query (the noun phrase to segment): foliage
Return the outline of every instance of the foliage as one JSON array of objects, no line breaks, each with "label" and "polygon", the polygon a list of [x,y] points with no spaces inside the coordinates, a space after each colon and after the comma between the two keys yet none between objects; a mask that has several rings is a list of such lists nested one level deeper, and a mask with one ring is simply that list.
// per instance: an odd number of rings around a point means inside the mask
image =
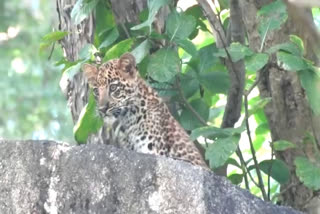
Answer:
[{"label": "foliage", "polygon": [[[52,46],[54,42],[64,37],[68,32],[53,31],[42,39],[40,38],[47,33],[52,31],[51,24],[56,18],[55,14],[53,13],[55,5],[54,1],[45,1],[35,0],[30,2],[24,1],[12,0],[12,1],[0,1],[0,61],[1,65],[0,70],[1,77],[0,84],[2,99],[0,99],[0,138],[11,139],[54,139],[72,142],[72,124],[70,112],[66,107],[67,103],[59,87],[59,80],[61,76],[60,68],[54,66],[53,61],[57,60],[62,57],[62,52],[57,45],[51,55],[52,61],[48,61]],[[39,53],[39,48],[44,51]]]},{"label": "foliage", "polygon": [[75,138],[78,143],[86,143],[87,137],[88,139],[89,134],[97,132],[102,126],[104,121],[100,118],[95,110],[96,108],[96,104],[93,93],[94,92],[90,91],[89,99],[87,104],[86,105],[82,110],[79,116],[79,118],[77,122],[74,127],[74,132]]},{"label": "foliage", "polygon": [[[184,129],[191,133],[191,139],[199,141],[205,150],[205,158],[213,170],[228,163],[228,177],[234,184],[245,186],[260,197],[265,189],[257,184],[256,180],[261,179],[265,187],[269,186],[267,191],[273,196],[279,191],[278,185],[288,183],[292,172],[284,162],[274,157],[274,152],[285,152],[290,149],[298,149],[295,144],[283,139],[271,143],[269,125],[263,110],[265,106],[270,104],[271,98],[260,98],[255,87],[255,82],[258,78],[257,72],[261,72],[270,59],[276,57],[278,66],[288,71],[297,73],[301,84],[305,91],[313,113],[319,114],[320,95],[316,92],[319,88],[319,72],[313,63],[304,58],[304,44],[299,37],[291,34],[289,40],[265,50],[264,43],[269,33],[275,33],[284,25],[288,17],[286,6],[281,0],[273,1],[260,9],[257,14],[259,21],[258,30],[262,41],[258,51],[254,51],[245,44],[235,42],[224,48],[217,48],[214,36],[210,33],[211,29],[199,5],[181,9],[175,8],[172,0],[148,0],[148,8],[140,13],[140,24],[117,25],[108,1],[96,0],[78,0],[71,12],[71,17],[74,24],[79,24],[93,11],[97,19],[93,44],[88,44],[81,50],[77,61],[71,62],[61,58],[58,51],[54,49],[53,56],[54,60],[61,59],[57,64],[62,70],[61,75],[56,73],[54,68],[50,67],[51,72],[40,71],[40,77],[31,76],[30,85],[38,84],[39,80],[48,77],[46,88],[55,90],[44,90],[40,95],[29,89],[30,97],[43,98],[43,93],[47,97],[40,106],[61,106],[54,115],[61,115],[61,110],[67,111],[61,99],[56,95],[57,83],[56,78],[61,77],[61,81],[66,81],[78,72],[84,62],[95,61],[95,54],[102,56],[103,62],[119,57],[126,52],[131,52],[135,57],[140,74],[157,90],[160,96],[164,96],[178,107],[174,115]],[[246,78],[245,87],[248,91],[245,96],[248,101],[244,107],[241,119],[236,128],[217,128],[221,125],[227,93],[230,87],[229,74],[223,60],[230,59],[233,63],[243,60],[245,64]],[[85,143],[90,133],[98,131],[103,121],[97,116],[93,96],[90,92],[88,104],[83,108],[79,119],[74,127],[74,138],[79,143]],[[296,174],[307,187],[316,190],[320,189],[319,178],[319,163],[304,157],[295,158]],[[49,50],[55,42],[66,36],[68,32],[53,31],[42,38],[39,50]],[[0,86],[9,89],[5,96],[18,98],[26,88],[13,89],[9,87],[13,80],[26,81],[23,75],[9,71],[9,82]],[[168,5],[170,9],[166,22],[164,33],[160,34],[154,27],[153,23],[159,10]],[[26,107],[15,108],[13,99],[7,99],[7,102],[0,102],[5,111],[19,109],[20,115],[34,107],[33,99],[26,99]],[[229,1],[220,0],[216,10],[220,12],[222,24],[226,32],[229,19]],[[33,115],[26,121],[40,124],[41,128],[55,118],[38,118]],[[22,56],[21,51],[9,50],[9,59],[0,49],[0,55],[9,62]],[[43,62],[46,52],[42,52],[41,60],[34,58],[31,48],[27,53],[34,67]],[[0,134],[10,130],[10,120],[4,113],[0,121],[8,121],[5,129],[0,129]],[[34,128],[23,125],[28,128],[19,136],[26,136]],[[62,127],[66,118],[64,116],[59,131],[63,133]],[[13,23],[6,21],[3,25],[7,28]],[[125,26],[129,33],[122,33]],[[44,111],[52,113],[52,109]],[[18,45],[22,42],[17,40]]]},{"label": "foliage", "polygon": [[[259,152],[268,147],[266,142],[270,140],[270,133],[269,126],[263,111],[264,107],[271,102],[271,98],[249,97],[247,112],[239,127],[222,129],[217,127],[221,124],[223,108],[219,101],[226,99],[226,94],[230,86],[229,75],[225,66],[221,62],[221,58],[230,58],[234,62],[244,59],[246,72],[246,89],[250,88],[257,77],[256,72],[261,70],[268,63],[270,56],[276,56],[280,67],[289,71],[298,73],[302,86],[305,90],[314,114],[320,111],[317,104],[320,100],[317,90],[319,79],[318,71],[311,63],[303,57],[304,47],[302,40],[294,35],[290,35],[290,40],[264,51],[264,42],[269,33],[277,32],[286,21],[288,16],[285,4],[280,0],[275,1],[261,8],[257,15],[260,21],[258,28],[262,42],[259,53],[249,48],[247,44],[232,43],[226,48],[217,48],[213,39],[208,36],[203,37],[209,28],[204,15],[198,5],[191,6],[185,10],[177,10],[173,7],[170,0],[148,0],[148,10],[144,10],[140,15],[141,23],[130,27],[129,32],[130,38],[126,38],[120,35],[121,28],[117,26],[111,14],[111,9],[109,5],[95,0],[82,0],[85,10],[73,9],[74,20],[82,20],[89,10],[95,9],[97,18],[94,47],[103,57],[103,62],[118,57],[124,53],[130,51],[135,55],[141,76],[146,78],[159,93],[159,95],[171,98],[171,102],[177,102],[180,107],[175,116],[184,128],[191,132],[191,139],[201,141],[205,149],[205,156],[213,170],[227,163],[235,168],[227,177],[234,183],[242,185],[248,177],[259,177],[259,171],[263,172],[263,179],[266,187],[268,178],[272,178],[272,183],[269,190],[273,196],[276,192],[278,185],[287,183],[290,178],[290,171],[284,162],[274,158],[273,153],[269,157],[257,158],[251,152]],[[75,136],[79,143],[85,142],[88,135],[88,130],[93,131],[101,125],[98,119],[94,117],[95,113],[94,105],[90,102],[83,110],[82,116],[75,128]],[[303,171],[302,166],[308,165],[317,172],[317,167],[310,163],[296,158],[297,174],[304,183],[312,188],[317,189],[318,185],[311,175],[311,171]],[[158,11],[166,4],[172,9],[166,20],[165,30],[162,35],[156,32],[152,24]],[[285,140],[279,140],[272,143],[269,150],[278,152],[296,148],[295,144]],[[244,134],[250,135],[250,131],[254,133],[249,151],[239,150],[239,144],[245,144]],[[216,10],[229,9],[228,1],[219,1],[221,7]],[[251,123],[257,124],[255,130],[247,130],[249,118]],[[71,66],[76,67],[87,60],[92,60],[92,58],[84,58]],[[241,160],[235,155],[236,151],[244,154],[245,160]],[[224,14],[223,21],[228,22],[228,13]],[[163,46],[156,45],[161,39]],[[261,187],[258,185],[257,189],[261,191]],[[91,6],[98,4],[96,8]],[[180,104],[187,101],[188,104]],[[199,40],[203,41],[195,43]]]}]

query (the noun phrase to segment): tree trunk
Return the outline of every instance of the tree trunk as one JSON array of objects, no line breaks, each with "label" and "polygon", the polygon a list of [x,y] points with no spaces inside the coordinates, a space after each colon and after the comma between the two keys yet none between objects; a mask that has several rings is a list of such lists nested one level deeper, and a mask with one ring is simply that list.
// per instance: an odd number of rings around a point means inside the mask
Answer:
[{"label": "tree trunk", "polygon": [[[301,183],[295,173],[294,158],[298,156],[309,156],[308,150],[303,142],[307,132],[314,134],[319,132],[320,130],[313,125],[311,121],[318,121],[312,114],[304,90],[301,86],[300,81],[296,73],[284,70],[277,66],[277,60],[275,56],[269,61],[267,71],[260,74],[260,81],[258,85],[261,97],[268,97],[272,98],[271,102],[266,106],[265,111],[269,124],[273,141],[280,140],[287,140],[293,142],[298,148],[276,153],[277,158],[283,160],[290,168],[291,178],[288,184],[281,186],[281,190],[285,190],[280,198],[282,204],[294,207],[294,208],[305,211],[309,200],[313,196],[313,192]],[[261,45],[261,42],[257,27],[259,22],[257,18],[257,11],[262,6],[259,0],[254,1],[250,0],[243,0],[239,2],[244,12],[244,22],[246,26],[249,43],[250,48],[258,52]],[[290,34],[294,34],[300,36],[298,26],[289,18],[286,24],[278,31],[268,33],[265,43],[265,50],[276,44],[282,43],[288,40]],[[316,135],[314,138],[319,139]]]},{"label": "tree trunk", "polygon": [[[79,52],[84,45],[88,43],[93,43],[95,26],[95,18],[93,14],[91,14],[78,25],[73,25],[71,18],[71,12],[77,0],[57,0],[57,9],[59,21],[59,30],[70,32],[61,42],[65,55],[68,61],[74,61],[78,59]],[[83,76],[82,72],[79,72],[69,81],[66,87],[62,89],[68,101],[68,105],[72,115],[73,122],[76,123],[83,108],[88,101],[88,90],[89,90],[87,82]],[[115,1],[112,0],[111,3],[113,12],[117,22],[121,25],[124,31],[126,31],[125,27],[125,23],[130,22],[138,23],[138,14],[147,7],[147,0],[141,0]],[[108,133],[105,132],[106,128],[105,125],[99,132],[90,136],[87,141],[88,144],[95,143],[107,143],[108,139]],[[157,21],[160,31],[164,26],[164,18],[163,14],[164,10],[161,10],[159,17]]]}]

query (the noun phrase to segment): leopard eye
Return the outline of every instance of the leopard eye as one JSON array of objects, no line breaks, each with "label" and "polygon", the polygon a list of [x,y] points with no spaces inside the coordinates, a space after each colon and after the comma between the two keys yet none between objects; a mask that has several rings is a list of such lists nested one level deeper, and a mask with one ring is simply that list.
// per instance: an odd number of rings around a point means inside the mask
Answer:
[{"label": "leopard eye", "polygon": [[98,88],[93,88],[93,92],[94,96],[98,97],[99,93]]},{"label": "leopard eye", "polygon": [[112,92],[116,90],[117,89],[117,85],[115,84],[111,84],[110,87],[110,91]]}]

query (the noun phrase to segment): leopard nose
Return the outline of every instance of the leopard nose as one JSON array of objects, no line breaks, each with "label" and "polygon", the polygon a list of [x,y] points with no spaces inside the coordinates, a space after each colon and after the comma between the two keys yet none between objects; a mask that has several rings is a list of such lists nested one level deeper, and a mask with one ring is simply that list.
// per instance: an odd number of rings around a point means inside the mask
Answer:
[{"label": "leopard nose", "polygon": [[99,107],[99,111],[105,113],[107,112],[105,111],[107,111],[109,107],[108,103],[104,104],[104,105]]}]

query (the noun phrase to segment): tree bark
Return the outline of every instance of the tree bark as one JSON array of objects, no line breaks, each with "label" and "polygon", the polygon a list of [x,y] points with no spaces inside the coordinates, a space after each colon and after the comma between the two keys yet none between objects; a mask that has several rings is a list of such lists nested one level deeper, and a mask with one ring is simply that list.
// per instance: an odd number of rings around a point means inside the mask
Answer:
[{"label": "tree bark", "polygon": [[[93,14],[89,15],[89,17],[82,21],[80,24],[76,25],[73,24],[71,18],[71,12],[73,7],[77,0],[57,0],[57,10],[59,21],[59,30],[70,32],[65,38],[60,41],[65,56],[68,61],[77,61],[79,52],[86,44],[93,42],[95,25],[95,20]],[[62,88],[68,102],[68,103],[74,124],[77,122],[81,111],[88,101],[88,86],[87,82],[83,76],[82,72],[78,72],[72,79],[68,81],[68,83],[65,88]],[[95,134],[88,139],[88,143],[103,142],[104,137],[102,131],[99,133]]]},{"label": "tree bark", "polygon": [[[313,196],[313,192],[301,183],[295,173],[294,159],[298,156],[308,156],[310,152],[303,143],[306,132],[314,134],[316,131],[318,134],[320,130],[313,125],[312,121],[318,120],[312,115],[304,90],[301,86],[300,81],[296,73],[284,70],[278,67],[276,58],[274,55],[268,63],[268,70],[259,74],[261,79],[258,85],[261,97],[271,97],[271,102],[265,108],[265,113],[267,117],[273,141],[280,140],[287,140],[293,142],[297,147],[297,149],[292,149],[281,152],[276,152],[277,158],[283,160],[289,167],[291,174],[291,178],[288,184],[281,186],[282,191],[289,187],[282,195],[280,199],[282,204],[294,207],[294,208],[305,211],[310,198]],[[257,11],[261,6],[261,1],[244,0],[240,1],[243,12],[250,48],[258,52],[261,45],[261,40],[257,28],[259,21],[257,18]],[[290,34],[294,34],[300,36],[298,26],[289,18],[286,24],[279,30],[275,32],[269,32],[265,42],[265,50],[276,44],[282,43],[288,40]]]},{"label": "tree bark", "polygon": [[[59,21],[59,30],[70,32],[60,43],[64,51],[65,56],[68,61],[74,61],[78,59],[79,52],[84,45],[89,43],[93,43],[95,26],[95,18],[94,14],[91,14],[78,25],[73,25],[71,18],[71,11],[77,0],[57,0],[57,9]],[[78,72],[68,83],[66,88],[62,88],[67,100],[72,116],[73,122],[77,123],[81,111],[88,101],[88,90],[89,90],[87,82],[83,76],[82,72]],[[147,0],[129,0],[125,2],[121,1],[112,1],[111,2],[113,12],[116,18],[116,22],[125,28],[125,23],[129,22],[138,23],[138,14],[147,7]],[[108,143],[108,134],[105,130],[107,128],[105,124],[97,133],[90,135],[87,141],[88,144],[97,143],[99,144]],[[160,14],[157,22],[162,30],[164,26],[164,18]]]}]

